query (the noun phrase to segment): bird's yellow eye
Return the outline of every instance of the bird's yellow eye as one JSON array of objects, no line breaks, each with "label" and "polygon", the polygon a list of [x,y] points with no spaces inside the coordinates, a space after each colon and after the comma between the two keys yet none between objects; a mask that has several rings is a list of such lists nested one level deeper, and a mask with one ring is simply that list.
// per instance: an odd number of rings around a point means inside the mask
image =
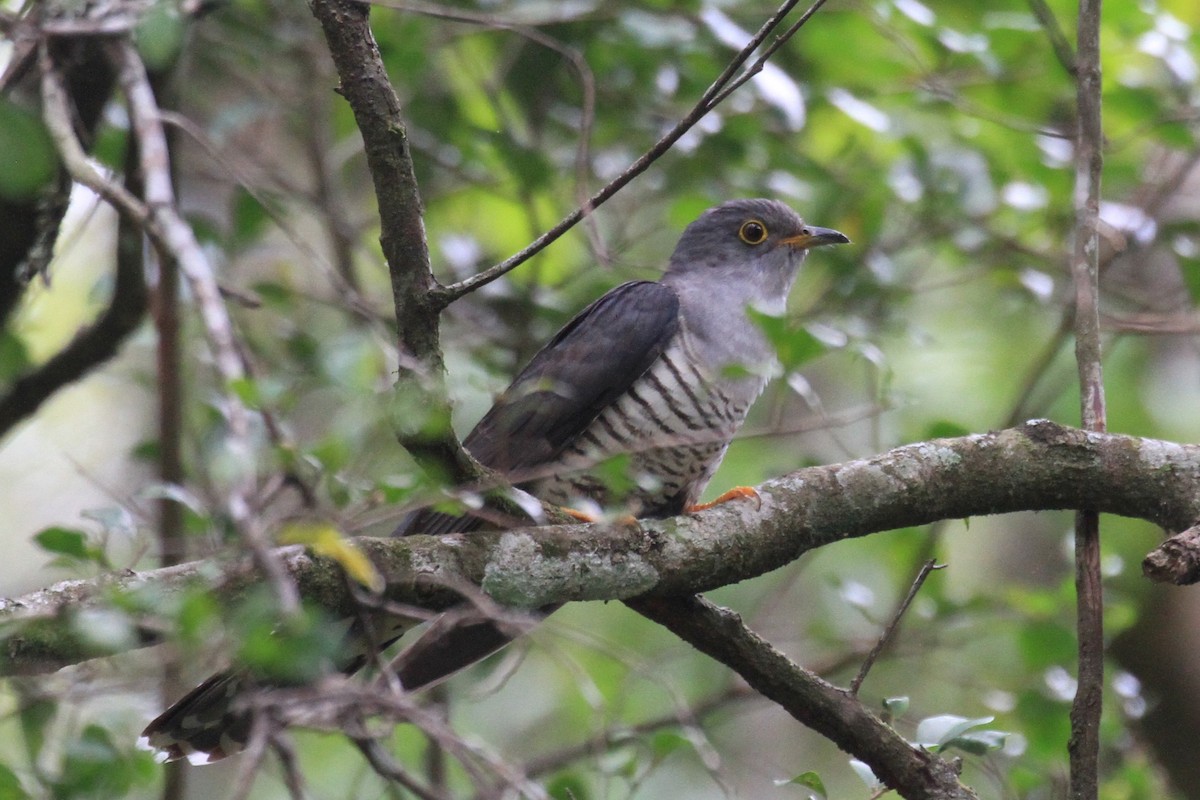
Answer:
[{"label": "bird's yellow eye", "polygon": [[756,219],[752,219],[742,224],[738,234],[740,239],[744,242],[751,245],[758,245],[764,242],[768,236],[768,232],[766,226],[760,221]]}]

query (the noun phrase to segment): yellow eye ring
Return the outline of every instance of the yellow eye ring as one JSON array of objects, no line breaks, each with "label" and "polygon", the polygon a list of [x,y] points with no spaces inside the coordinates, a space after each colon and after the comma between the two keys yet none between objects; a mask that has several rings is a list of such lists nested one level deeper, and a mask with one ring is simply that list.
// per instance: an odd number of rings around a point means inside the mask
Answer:
[{"label": "yellow eye ring", "polygon": [[751,219],[742,224],[739,230],[738,235],[741,240],[750,245],[758,245],[763,243],[768,237],[768,231],[764,223],[756,219]]}]

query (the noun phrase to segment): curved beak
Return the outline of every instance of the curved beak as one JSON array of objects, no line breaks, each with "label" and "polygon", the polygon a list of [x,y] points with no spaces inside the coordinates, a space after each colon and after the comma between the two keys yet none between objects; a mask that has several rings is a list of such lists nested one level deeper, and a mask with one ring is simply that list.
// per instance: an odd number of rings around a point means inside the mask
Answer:
[{"label": "curved beak", "polygon": [[804,250],[814,247],[825,245],[844,244],[851,242],[848,237],[836,230],[814,226],[805,226],[802,232],[797,235],[781,239],[780,243],[797,249]]}]

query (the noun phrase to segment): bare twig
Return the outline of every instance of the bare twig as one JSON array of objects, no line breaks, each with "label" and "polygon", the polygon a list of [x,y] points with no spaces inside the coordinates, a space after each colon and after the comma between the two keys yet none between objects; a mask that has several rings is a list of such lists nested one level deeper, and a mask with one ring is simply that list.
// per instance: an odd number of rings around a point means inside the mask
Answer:
[{"label": "bare twig", "polygon": [[[365,297],[354,290],[342,277],[340,267],[320,252],[297,227],[255,183],[245,170],[224,156],[208,134],[190,119],[182,114],[168,110],[160,110],[160,117],[165,124],[178,128],[191,138],[226,176],[252,197],[275,226],[286,236],[290,243],[323,272],[341,302],[361,319],[374,323],[381,329],[379,312],[374,309]],[[339,227],[348,223],[343,219],[336,223]],[[322,206],[322,212],[330,211]],[[317,202],[322,202],[318,195]]]},{"label": "bare twig", "polygon": [[604,730],[582,742],[571,744],[527,761],[525,771],[532,777],[552,773],[576,761],[606,752],[621,742],[669,728],[684,728],[696,726],[698,720],[727,708],[732,704],[762,698],[759,694],[738,681],[706,699],[693,701],[686,710],[686,716],[679,712],[663,715],[631,726]]},{"label": "bare twig", "polygon": [[464,740],[438,715],[420,706],[411,694],[394,694],[350,683],[346,679],[329,677],[316,687],[262,691],[247,698],[256,715],[268,717],[272,724],[299,725],[345,732],[354,741],[372,739],[365,722],[372,718],[383,718],[393,723],[410,723],[453,756],[477,785],[488,786],[498,779],[521,796],[545,800],[547,793],[487,748]]},{"label": "bare twig", "polygon": [[1200,332],[1200,316],[1193,312],[1185,313],[1143,313],[1127,315],[1118,315],[1110,314],[1102,315],[1102,324],[1107,329],[1126,334],[1160,336],[1192,336]]},{"label": "bare twig", "polygon": [[739,616],[698,596],[687,597],[638,599],[626,602],[635,610],[671,630],[694,647],[734,670],[759,692],[779,705],[797,720],[834,742],[842,749],[868,764],[877,777],[904,797],[949,800],[975,800],[976,794],[959,782],[955,766],[924,749],[910,744],[865,708],[858,699],[801,668],[745,626]]},{"label": "bare twig", "polygon": [[310,0],[310,8],[322,27],[340,82],[339,90],[349,104],[364,142],[364,150],[377,201],[381,227],[380,243],[389,269],[397,329],[399,363],[396,401],[400,411],[392,416],[402,445],[426,468],[445,475],[454,483],[467,483],[490,474],[463,449],[451,426],[438,319],[442,307],[432,298],[437,285],[432,273],[420,199],[409,142],[400,107],[369,24],[370,6],[348,0]]},{"label": "bare twig", "polygon": [[0,438],[22,420],[34,414],[42,403],[63,387],[83,377],[115,356],[128,336],[138,328],[146,315],[147,293],[140,250],[141,236],[131,247],[126,234],[118,237],[113,293],[107,307],[95,323],[75,336],[70,343],[43,364],[14,381],[0,400]]},{"label": "bare twig", "polygon": [[537,29],[534,25],[551,23],[556,18],[549,18],[539,23],[519,22],[494,14],[484,13],[437,4],[399,0],[372,0],[374,5],[446,20],[511,31],[540,46],[558,53],[571,67],[578,77],[582,96],[580,110],[578,142],[575,159],[577,192],[592,243],[593,249],[599,250],[604,246],[589,214],[587,181],[591,134],[595,115],[595,79],[589,64],[578,49],[567,45]]},{"label": "bare twig", "polygon": [[[1100,22],[1101,0],[1081,0],[1079,6],[1076,67],[1078,130],[1076,144],[1075,227],[1071,270],[1075,291],[1076,358],[1080,385],[1082,426],[1087,431],[1102,432],[1107,428],[1100,341],[1098,276],[1099,264],[1099,212],[1103,135],[1101,121]],[[1098,796],[1099,740],[1104,675],[1103,592],[1100,564],[1099,513],[1086,508],[1076,513],[1075,541],[1078,653],[1077,688],[1071,711],[1071,736],[1069,741],[1071,797],[1075,800],[1094,800]]]},{"label": "bare twig", "polygon": [[936,565],[936,560],[930,558],[923,565],[914,580],[907,594],[895,611],[892,618],[869,653],[864,660],[857,674],[850,684],[849,690],[852,695],[857,695],[871,668],[892,638],[899,626],[901,620],[928,576],[933,570],[942,568]]},{"label": "bare twig", "polygon": [[125,94],[140,152],[147,210],[157,224],[163,239],[155,242],[161,258],[174,260],[187,280],[198,309],[224,389],[222,409],[228,429],[227,446],[239,472],[228,489],[226,508],[231,520],[259,566],[268,577],[284,613],[294,613],[299,608],[299,595],[270,549],[269,542],[253,503],[256,484],[254,449],[251,443],[250,416],[236,389],[246,376],[233,331],[214,273],[192,231],[176,208],[167,142],[156,100],[144,67],[130,40],[114,47],[119,81]]},{"label": "bare twig", "polygon": [[303,776],[299,768],[294,748],[289,737],[284,732],[276,732],[270,736],[270,746],[275,753],[281,765],[285,783],[292,800],[304,800],[305,796]]},{"label": "bare twig", "polygon": [[401,766],[394,761],[377,739],[368,737],[353,737],[352,740],[374,771],[382,777],[398,784],[422,800],[449,800],[449,796],[420,784]]},{"label": "bare twig", "polygon": [[771,35],[800,0],[787,0],[774,13],[713,82],[689,112],[685,115],[646,152],[603,188],[522,250],[499,263],[467,279],[434,290],[434,302],[442,307],[502,276],[538,253],[573,227],[588,213],[609,199],[666,153],[680,138],[733,91],[759,72],[768,57],[800,29],[826,1],[817,0],[797,21],[766,48],[761,56],[743,72],[739,72],[755,51]]},{"label": "bare twig", "polygon": [[255,713],[252,718],[250,733],[245,751],[241,754],[235,779],[229,797],[233,800],[246,800],[260,771],[271,736],[272,721],[268,720],[265,714]]},{"label": "bare twig", "polygon": [[1076,75],[1076,60],[1074,52],[1054,14],[1045,0],[1027,0],[1031,10],[1048,37],[1057,59],[1062,67],[1071,75]]},{"label": "bare twig", "polygon": [[191,285],[209,341],[215,364],[225,387],[223,410],[229,432],[229,444],[245,472],[230,490],[226,507],[231,519],[245,539],[258,564],[271,579],[284,609],[291,610],[298,608],[298,596],[272,555],[250,502],[253,489],[252,450],[249,444],[249,415],[234,388],[244,375],[233,341],[232,330],[211,269],[190,228],[174,207],[167,149],[154,98],[143,67],[130,42],[117,47],[116,58],[138,140],[147,203],[143,203],[120,184],[100,174],[88,160],[72,128],[69,101],[62,80],[45,44],[39,48],[45,123],[71,178],[93,190],[121,214],[147,234],[162,259],[176,260]]}]

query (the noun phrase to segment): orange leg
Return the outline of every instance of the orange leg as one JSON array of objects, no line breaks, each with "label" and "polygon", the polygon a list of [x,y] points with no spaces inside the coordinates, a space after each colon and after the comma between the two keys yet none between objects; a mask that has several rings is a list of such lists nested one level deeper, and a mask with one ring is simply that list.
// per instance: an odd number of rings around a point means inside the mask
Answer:
[{"label": "orange leg", "polygon": [[595,516],[575,509],[563,506],[556,506],[557,510],[568,516],[573,518],[582,523],[593,523],[599,521]]},{"label": "orange leg", "polygon": [[[575,509],[561,506],[556,506],[557,510],[570,517],[583,523],[594,523],[602,521],[602,518]],[[641,527],[637,518],[629,514],[625,514],[618,517],[614,520],[616,525],[623,526]]]},{"label": "orange leg", "polygon": [[706,510],[733,500],[748,499],[754,499],[758,507],[761,507],[761,498],[759,494],[754,488],[746,486],[736,486],[722,494],[712,501],[687,507],[685,513],[694,513]]}]

